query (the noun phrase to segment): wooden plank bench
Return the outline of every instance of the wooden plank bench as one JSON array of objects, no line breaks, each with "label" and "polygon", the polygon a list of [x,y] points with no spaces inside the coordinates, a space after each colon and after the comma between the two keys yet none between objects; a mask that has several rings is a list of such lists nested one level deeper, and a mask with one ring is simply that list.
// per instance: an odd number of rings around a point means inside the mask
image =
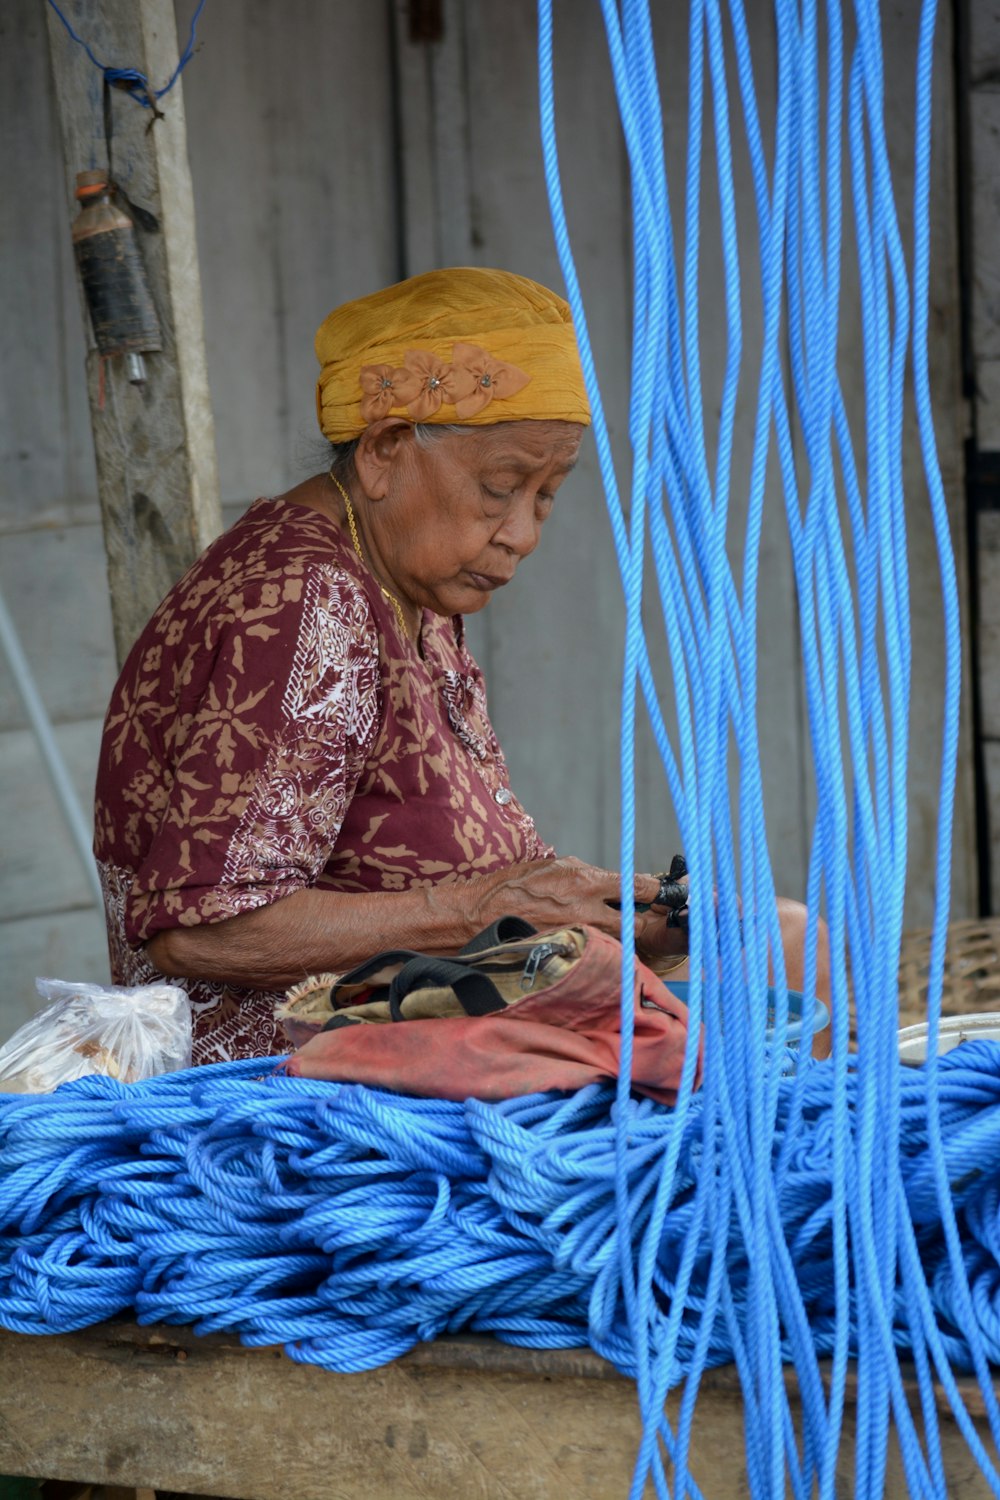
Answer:
[{"label": "wooden plank bench", "polygon": [[[377,1371],[345,1376],[294,1363],[277,1348],[250,1351],[222,1335],[199,1338],[188,1329],[115,1322],[74,1334],[36,1337],[0,1332],[0,1471],[112,1486],[146,1500],[151,1489],[255,1500],[543,1500],[624,1500],[640,1435],[634,1386],[589,1350],[533,1352],[470,1336],[441,1339]],[[747,1494],[740,1386],[732,1367],[706,1374],[696,1414],[692,1469],[707,1498]],[[986,1500],[988,1488],[949,1414],[941,1423],[949,1494],[965,1500]],[[848,1413],[840,1462],[838,1493],[853,1494],[853,1413]],[[899,1454],[892,1443],[886,1498],[900,1500],[906,1493]],[[979,1391],[968,1381],[962,1387],[985,1440]]]}]

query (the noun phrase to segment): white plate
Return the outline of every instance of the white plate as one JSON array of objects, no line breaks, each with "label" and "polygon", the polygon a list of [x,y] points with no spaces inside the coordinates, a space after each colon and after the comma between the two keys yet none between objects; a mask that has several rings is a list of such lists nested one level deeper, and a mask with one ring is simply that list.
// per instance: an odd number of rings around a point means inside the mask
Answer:
[{"label": "white plate", "polygon": [[[965,1040],[984,1039],[1000,1042],[1000,1012],[983,1012],[973,1015],[941,1018],[938,1030],[938,1056],[945,1055]],[[901,1029],[898,1034],[899,1056],[904,1065],[919,1066],[927,1061],[928,1023],[920,1023]]]}]

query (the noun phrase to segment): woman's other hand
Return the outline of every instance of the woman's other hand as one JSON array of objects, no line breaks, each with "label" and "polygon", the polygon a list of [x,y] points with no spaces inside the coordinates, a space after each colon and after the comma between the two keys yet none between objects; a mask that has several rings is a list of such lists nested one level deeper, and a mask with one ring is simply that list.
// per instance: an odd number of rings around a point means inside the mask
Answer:
[{"label": "woman's other hand", "polygon": [[[689,950],[688,908],[683,907],[678,911],[674,906],[663,906],[654,901],[647,912],[636,914],[636,948],[639,955],[653,963],[683,957]],[[686,873],[675,882],[687,889],[689,878]]]}]

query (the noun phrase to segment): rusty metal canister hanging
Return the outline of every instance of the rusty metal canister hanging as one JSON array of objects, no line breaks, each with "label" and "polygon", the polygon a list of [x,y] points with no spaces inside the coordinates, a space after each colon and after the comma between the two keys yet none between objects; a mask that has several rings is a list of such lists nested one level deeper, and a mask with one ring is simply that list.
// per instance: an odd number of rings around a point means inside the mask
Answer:
[{"label": "rusty metal canister hanging", "polygon": [[77,174],[76,198],[83,204],[72,226],[72,240],[99,353],[103,356],[125,355],[129,362],[129,379],[138,384],[146,377],[140,354],[161,349],[161,332],[131,218],[113,201],[114,187],[105,171],[88,171]]}]

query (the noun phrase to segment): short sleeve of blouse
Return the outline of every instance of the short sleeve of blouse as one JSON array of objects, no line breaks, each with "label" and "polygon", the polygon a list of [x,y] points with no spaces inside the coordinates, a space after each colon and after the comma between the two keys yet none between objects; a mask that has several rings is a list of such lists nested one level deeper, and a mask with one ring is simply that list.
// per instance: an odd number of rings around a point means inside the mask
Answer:
[{"label": "short sleeve of blouse", "polygon": [[349,574],[333,565],[315,564],[306,570],[301,596],[275,611],[272,584],[264,580],[245,593],[242,610],[212,643],[213,660],[184,716],[157,831],[133,882],[126,909],[126,935],[131,944],[143,943],[163,929],[214,922],[270,903],[313,883],[328,860],[379,726],[379,637],[363,592]]}]

